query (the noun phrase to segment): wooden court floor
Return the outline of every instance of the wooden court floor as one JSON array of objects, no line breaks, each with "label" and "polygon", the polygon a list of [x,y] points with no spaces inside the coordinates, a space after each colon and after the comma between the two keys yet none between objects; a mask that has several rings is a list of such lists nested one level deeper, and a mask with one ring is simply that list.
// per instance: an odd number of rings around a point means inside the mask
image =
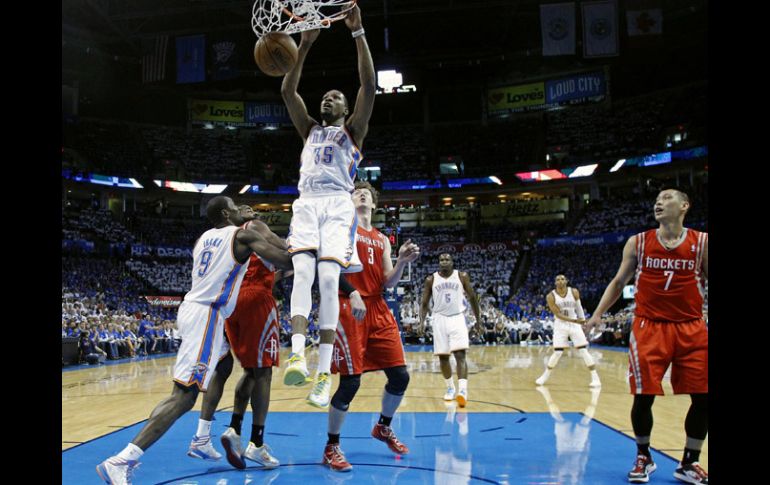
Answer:
[{"label": "wooden court floor", "polygon": [[[168,357],[62,372],[62,450],[147,419],[154,406],[168,395],[172,389],[171,376],[174,357]],[[525,347],[508,345],[504,346],[473,346],[469,351],[469,401],[465,412],[507,412],[548,413],[549,406],[543,393],[537,391],[534,381],[542,372],[551,350],[546,346]],[[594,415],[594,419],[632,437],[629,415],[632,401],[627,382],[627,352],[594,346],[590,351],[597,363],[597,368],[603,384]],[[428,351],[408,351],[406,355],[411,378],[410,384],[400,409],[407,412],[447,412],[442,397],[445,389],[436,358]],[[546,387],[556,408],[562,413],[585,412],[592,398],[588,384],[591,377],[576,353],[568,351],[560,361]],[[668,379],[663,383],[666,396],[658,397],[653,407],[654,421],[651,446],[677,459],[681,458],[685,437],[683,423],[689,404],[689,396],[674,396]],[[271,397],[271,411],[323,412],[303,403],[309,388],[287,388],[282,383],[282,370],[274,369]],[[385,379],[383,372],[364,374],[361,387],[351,407],[352,412],[379,412],[381,394]],[[237,363],[218,408],[228,410],[233,406],[232,397],[240,372]],[[699,460],[708,471],[708,438]],[[312,368],[317,357],[314,349],[307,353]],[[281,350],[281,363],[288,355],[288,349]],[[200,396],[193,410],[200,410]]]}]

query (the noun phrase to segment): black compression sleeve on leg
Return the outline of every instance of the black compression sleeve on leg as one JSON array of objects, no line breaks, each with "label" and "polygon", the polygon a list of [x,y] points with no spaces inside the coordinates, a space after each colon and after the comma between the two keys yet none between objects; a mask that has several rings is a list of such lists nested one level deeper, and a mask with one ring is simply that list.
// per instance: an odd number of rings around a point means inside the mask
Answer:
[{"label": "black compression sleeve on leg", "polygon": [[339,385],[331,400],[331,405],[337,409],[342,411],[346,411],[356,394],[360,386],[360,375],[354,375],[352,376],[341,376]]},{"label": "black compression sleeve on leg", "polygon": [[631,421],[635,436],[650,436],[653,424],[652,406],[656,395],[635,395],[631,412]]}]

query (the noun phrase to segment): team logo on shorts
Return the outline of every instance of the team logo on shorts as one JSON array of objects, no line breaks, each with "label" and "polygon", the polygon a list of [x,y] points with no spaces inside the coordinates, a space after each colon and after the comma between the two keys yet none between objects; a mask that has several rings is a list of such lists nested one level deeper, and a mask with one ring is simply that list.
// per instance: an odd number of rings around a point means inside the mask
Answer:
[{"label": "team logo on shorts", "polygon": [[339,369],[341,368],[340,363],[345,360],[344,357],[339,350],[339,348],[335,347],[334,349],[333,356],[333,360],[335,364],[335,366]]},{"label": "team logo on shorts", "polygon": [[191,369],[193,374],[201,374],[205,373],[208,369],[208,365],[203,362],[199,362],[193,365],[192,365]]},{"label": "team logo on shorts", "polygon": [[278,354],[278,346],[275,338],[271,338],[268,342],[268,344],[266,347],[265,351],[270,355],[272,359],[275,359]]}]

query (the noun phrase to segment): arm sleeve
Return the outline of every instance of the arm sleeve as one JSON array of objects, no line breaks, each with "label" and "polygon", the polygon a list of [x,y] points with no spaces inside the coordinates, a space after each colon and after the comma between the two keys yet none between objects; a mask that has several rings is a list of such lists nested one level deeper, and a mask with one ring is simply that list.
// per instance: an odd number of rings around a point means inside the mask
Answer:
[{"label": "arm sleeve", "polygon": [[579,318],[585,320],[585,314],[580,300],[576,300],[576,313],[578,317]]}]

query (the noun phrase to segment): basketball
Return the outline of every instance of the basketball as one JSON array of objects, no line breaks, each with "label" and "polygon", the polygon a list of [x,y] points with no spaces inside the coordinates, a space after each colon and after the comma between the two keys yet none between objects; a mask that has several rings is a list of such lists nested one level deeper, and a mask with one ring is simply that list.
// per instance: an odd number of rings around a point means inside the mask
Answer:
[{"label": "basketball", "polygon": [[283,33],[273,32],[265,35],[260,38],[255,45],[254,54],[255,61],[261,71],[269,76],[277,77],[285,75],[290,70],[291,70],[297,61],[298,51],[297,45],[290,35]]}]

